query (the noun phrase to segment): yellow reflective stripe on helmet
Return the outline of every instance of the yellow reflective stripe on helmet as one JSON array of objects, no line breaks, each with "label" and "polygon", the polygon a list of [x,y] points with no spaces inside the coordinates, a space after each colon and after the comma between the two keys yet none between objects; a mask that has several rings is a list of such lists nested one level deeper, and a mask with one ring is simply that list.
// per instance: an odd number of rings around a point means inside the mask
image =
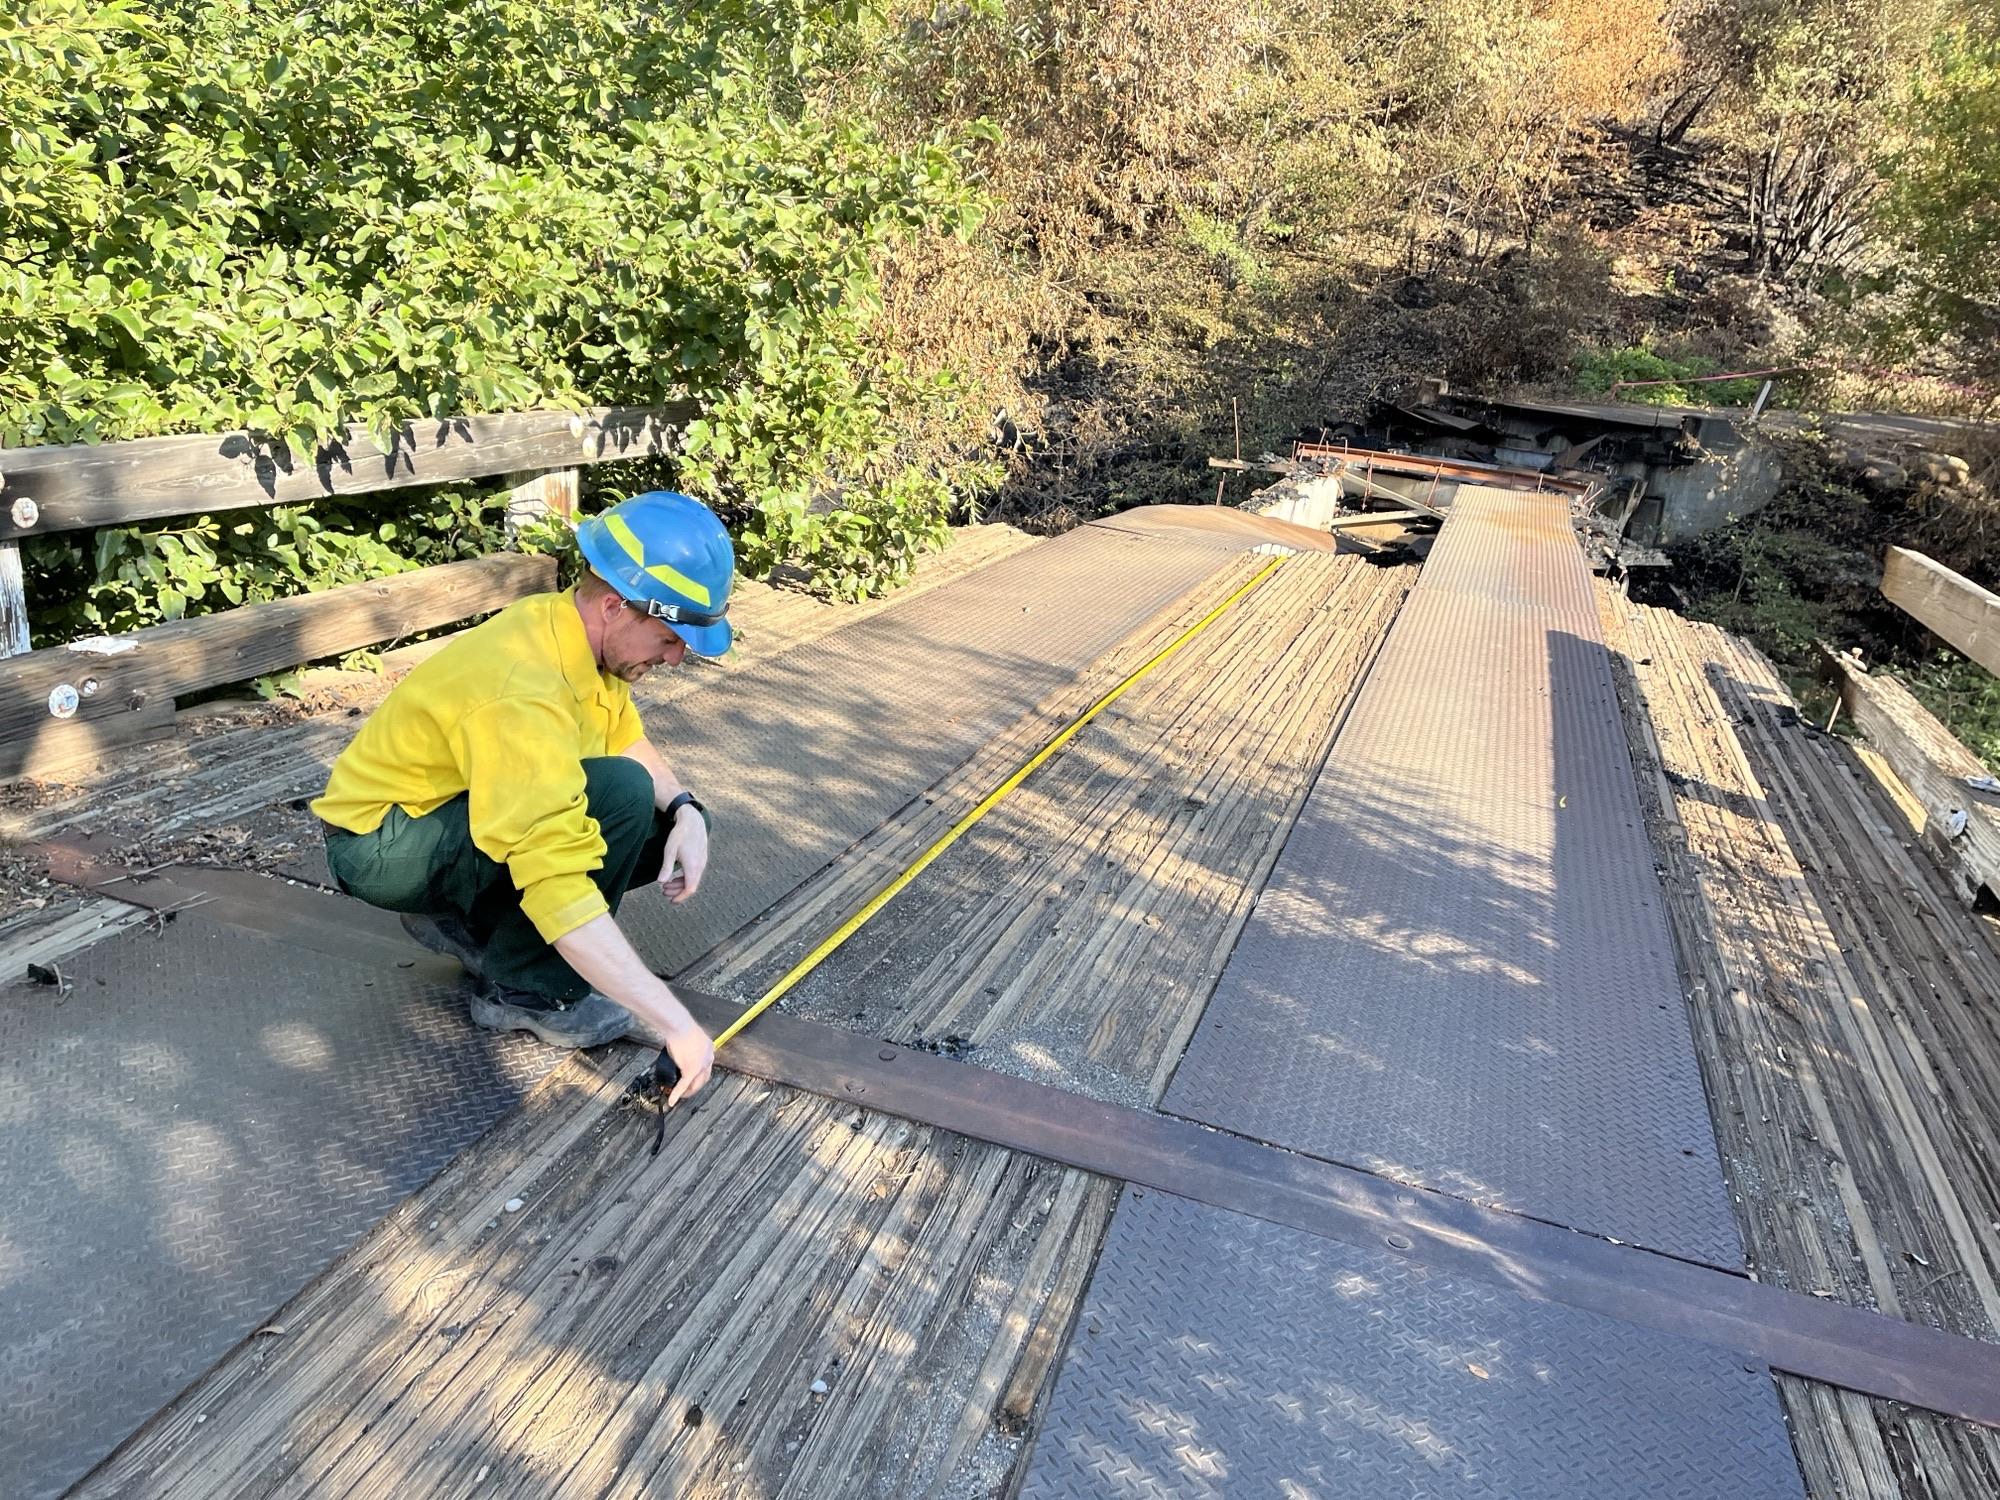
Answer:
[{"label": "yellow reflective stripe on helmet", "polygon": [[648,567],[644,570],[654,578],[686,595],[705,608],[711,604],[712,596],[707,588],[668,565],[662,564]]},{"label": "yellow reflective stripe on helmet", "polygon": [[635,564],[658,581],[682,593],[704,609],[712,604],[712,595],[708,588],[666,564],[647,566],[643,545],[624,518],[614,513],[608,513],[602,517],[606,529]]},{"label": "yellow reflective stripe on helmet", "polygon": [[643,569],[646,565],[643,545],[624,519],[614,513],[608,513],[602,519],[607,530],[636,565]]}]

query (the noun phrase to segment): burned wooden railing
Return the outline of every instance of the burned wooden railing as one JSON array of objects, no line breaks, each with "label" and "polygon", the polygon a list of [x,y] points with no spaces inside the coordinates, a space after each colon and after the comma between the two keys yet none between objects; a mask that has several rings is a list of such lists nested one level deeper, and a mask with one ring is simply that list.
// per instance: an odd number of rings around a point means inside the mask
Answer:
[{"label": "burned wooden railing", "polygon": [[17,547],[20,537],[503,476],[513,484],[515,511],[573,513],[583,465],[666,452],[668,436],[695,413],[682,406],[524,412],[407,423],[383,446],[358,427],[302,464],[240,433],[0,450],[0,726],[0,778],[58,770],[171,731],[175,697],[463,620],[554,584],[553,560],[505,552],[40,650],[30,650]]}]

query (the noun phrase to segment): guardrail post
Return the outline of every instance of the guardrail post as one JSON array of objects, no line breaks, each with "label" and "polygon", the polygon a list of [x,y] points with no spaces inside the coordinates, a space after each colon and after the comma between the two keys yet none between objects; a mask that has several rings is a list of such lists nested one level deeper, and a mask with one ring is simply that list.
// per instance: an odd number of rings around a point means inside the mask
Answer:
[{"label": "guardrail post", "polygon": [[573,468],[534,475],[514,483],[507,505],[505,525],[510,537],[524,527],[539,521],[553,513],[568,519],[574,519],[580,496],[581,469]]},{"label": "guardrail post", "polygon": [[24,578],[17,544],[11,541],[0,544],[0,658],[25,653],[29,648],[29,626],[25,599]]},{"label": "guardrail post", "polygon": [[[30,635],[25,597],[24,576],[17,543],[10,540],[0,544],[0,659],[29,651]],[[4,473],[0,473],[0,505],[6,505]],[[28,500],[21,504],[33,505]]]}]

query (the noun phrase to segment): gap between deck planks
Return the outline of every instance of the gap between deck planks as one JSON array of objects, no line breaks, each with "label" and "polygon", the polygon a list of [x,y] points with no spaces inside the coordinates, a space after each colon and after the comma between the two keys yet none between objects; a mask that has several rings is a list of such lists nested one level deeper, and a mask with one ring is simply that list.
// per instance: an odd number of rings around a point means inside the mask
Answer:
[{"label": "gap between deck planks", "polygon": [[[1603,596],[1610,639],[1636,677],[1622,685],[1679,944],[1691,966],[1691,1010],[1722,1147],[1757,1273],[1765,1279],[1991,1340],[1996,1326],[1996,1088],[2000,1088],[2000,1038],[1990,997],[2000,993],[2000,956],[1910,841],[1909,829],[1846,744],[1805,731],[1771,665],[1724,632]],[[1801,1463],[1814,1496],[1937,1497],[2000,1493],[2000,1445],[1993,1432],[1781,1376]]]},{"label": "gap between deck planks", "polygon": [[[1107,1186],[1028,1158],[779,1089],[721,1080],[703,1109],[675,1122],[667,1156],[648,1174],[643,1149],[651,1121],[623,1108],[586,1062],[575,1062],[487,1148],[471,1153],[279,1318],[288,1331],[241,1349],[123,1450],[80,1494],[288,1494],[386,1488],[405,1493],[549,1493],[555,1484],[605,1494],[983,1494],[1006,1479],[1017,1450],[992,1429],[993,1407],[1031,1400],[1054,1353],[1046,1330],[1064,1325],[1113,1199]],[[1256,740],[1272,694],[1256,663],[1289,659],[1321,709],[1286,732],[1301,745],[1328,736],[1362,653],[1301,651],[1329,602],[1347,631],[1379,637],[1402,580],[1347,558],[1288,564],[1288,590],[1243,613],[1212,653],[1188,653],[1160,673],[1162,690],[1081,737],[1062,759],[1068,769],[1112,777],[1103,794],[1157,798],[1153,845],[1104,851],[1116,809],[1051,832],[1133,864],[1133,880],[1168,879],[1191,827],[1218,886],[1174,920],[1205,928],[1190,940],[1221,953],[1318,761],[1312,753],[1212,754],[1218,723]],[[988,789],[992,761],[1007,769],[1153,646],[1137,640],[855,851],[851,863],[874,866]],[[1146,963],[1109,968],[1084,944],[1041,982],[1086,991],[1099,1012],[1161,1004]],[[1046,893],[1039,869],[1012,867],[986,901],[1029,908]],[[986,943],[989,954],[1030,950],[1047,935],[1033,922]],[[823,919],[849,909],[837,870],[816,881]],[[1119,762],[1152,742],[1156,782],[1120,775]],[[1239,825],[1205,815],[1229,800],[1256,802]],[[998,1036],[1005,1003],[966,981],[995,1010],[981,1021]],[[1148,1085],[1160,1061],[1123,1051]],[[512,1195],[529,1201],[517,1216],[498,1211]],[[1205,1000],[1205,982],[1190,984],[1183,1005]],[[703,971],[734,973],[726,954]],[[915,970],[887,962],[900,986]]]}]

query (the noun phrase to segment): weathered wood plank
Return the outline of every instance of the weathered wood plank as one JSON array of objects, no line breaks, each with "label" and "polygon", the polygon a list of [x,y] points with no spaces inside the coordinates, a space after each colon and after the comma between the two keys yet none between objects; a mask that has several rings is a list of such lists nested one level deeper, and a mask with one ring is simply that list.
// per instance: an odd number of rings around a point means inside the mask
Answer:
[{"label": "weathered wood plank", "polygon": [[[0,775],[17,775],[36,762],[89,751],[114,724],[169,712],[175,695],[285,669],[309,660],[367,646],[491,610],[555,583],[553,558],[497,554],[139,630],[93,649],[85,642],[0,660]],[[65,717],[52,712],[52,694],[73,711]]]},{"label": "weathered wood plank", "polygon": [[385,449],[360,426],[350,427],[344,440],[299,463],[283,448],[275,456],[242,432],[10,450],[0,456],[7,506],[0,513],[0,539],[107,525],[460,481],[520,471],[561,468],[666,452],[670,435],[698,414],[693,402],[645,408],[593,408],[581,413],[542,411],[439,419],[403,424]]},{"label": "weathered wood plank", "polygon": [[1965,779],[1988,774],[1987,768],[1894,678],[1870,674],[1838,652],[1822,651],[1837,677],[1842,705],[1858,728],[1925,810],[1924,839],[1957,887],[1961,900],[1973,904],[1982,889],[2000,898],[2000,798],[1971,789]]},{"label": "weathered wood plank", "polygon": [[[1012,1371],[997,1406],[997,1417],[1014,1437],[1025,1434],[1041,1404],[1051,1374],[1071,1328],[1095,1262],[1092,1256],[1072,1255],[1063,1260],[1057,1282],[1050,1293]],[[1123,1185],[1109,1179],[1087,1178],[1094,1202],[1085,1205],[1081,1220],[1107,1223]]]},{"label": "weathered wood plank", "polygon": [[[2000,1019],[1982,997],[2000,991],[2000,954],[1950,896],[1940,875],[1908,847],[1908,826],[1875,788],[1847,743],[1806,731],[1771,665],[1723,632],[1625,602],[1602,590],[1608,639],[1632,665],[1641,696],[1627,703],[1633,748],[1663,864],[1664,887],[1693,992],[1691,1010],[1724,1155],[1759,1278],[1894,1310],[1915,1321],[1984,1338],[2000,1325],[1994,1248],[1981,1227],[1999,1218]],[[1811,1493],[1878,1500],[1936,1500],[1995,1491],[2000,1482],[2000,1435],[1782,1375],[1779,1382]]]},{"label": "weathered wood plank", "polygon": [[51,780],[80,777],[107,763],[121,752],[170,739],[175,733],[177,717],[173,697],[145,700],[113,715],[64,721],[41,715],[47,721],[28,728],[10,728],[0,744],[0,778],[29,777]]},{"label": "weathered wood plank", "polygon": [[1989,671],[2000,675],[2000,597],[1922,554],[1902,547],[1889,547],[1880,588],[1883,595],[1943,639]]}]

